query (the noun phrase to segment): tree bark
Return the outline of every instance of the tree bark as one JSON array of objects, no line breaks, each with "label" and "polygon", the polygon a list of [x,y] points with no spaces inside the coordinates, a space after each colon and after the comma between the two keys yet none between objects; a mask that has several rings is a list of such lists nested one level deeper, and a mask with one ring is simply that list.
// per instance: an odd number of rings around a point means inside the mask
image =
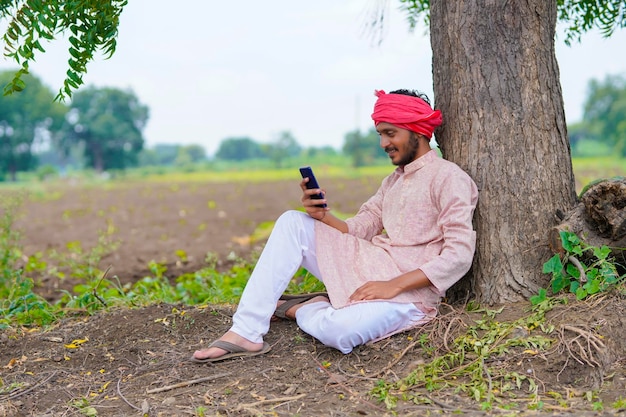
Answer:
[{"label": "tree bark", "polygon": [[549,244],[552,251],[563,255],[565,252],[561,243],[560,231],[568,231],[574,233],[591,246],[597,247],[606,246],[611,248],[612,255],[619,265],[626,266],[626,179],[622,178],[600,181],[588,187],[581,197],[580,202],[566,215],[561,223],[553,227],[549,233]]},{"label": "tree bark", "polygon": [[470,292],[478,301],[491,304],[527,298],[546,285],[550,277],[542,273],[542,265],[551,255],[547,242],[547,231],[557,223],[555,211],[567,212],[576,202],[574,179],[554,44],[557,11],[556,0],[507,1],[495,0],[462,1],[432,0],[430,21],[435,104],[443,113],[444,123],[435,135],[444,157],[456,163],[468,172],[477,183],[480,194],[474,221],[477,233],[477,250],[470,275],[456,286],[449,295],[456,297]]}]

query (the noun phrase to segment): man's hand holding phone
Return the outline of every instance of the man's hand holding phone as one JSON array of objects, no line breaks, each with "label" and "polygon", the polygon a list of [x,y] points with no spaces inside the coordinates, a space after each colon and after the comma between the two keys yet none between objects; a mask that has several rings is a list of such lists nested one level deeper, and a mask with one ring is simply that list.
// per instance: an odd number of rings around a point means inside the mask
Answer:
[{"label": "man's hand holding phone", "polygon": [[301,187],[303,191],[302,203],[309,215],[315,219],[322,220],[325,216],[328,209],[323,189],[321,190],[310,166],[300,167],[300,171],[302,178]]}]

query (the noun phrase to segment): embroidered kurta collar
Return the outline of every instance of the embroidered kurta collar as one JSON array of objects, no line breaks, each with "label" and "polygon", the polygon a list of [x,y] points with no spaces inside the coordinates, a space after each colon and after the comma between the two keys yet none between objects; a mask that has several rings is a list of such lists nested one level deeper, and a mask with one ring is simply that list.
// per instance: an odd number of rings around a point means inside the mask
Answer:
[{"label": "embroidered kurta collar", "polygon": [[401,175],[403,174],[407,174],[415,172],[423,167],[438,157],[437,153],[432,149],[425,154],[414,161],[402,167],[397,167],[396,172]]}]

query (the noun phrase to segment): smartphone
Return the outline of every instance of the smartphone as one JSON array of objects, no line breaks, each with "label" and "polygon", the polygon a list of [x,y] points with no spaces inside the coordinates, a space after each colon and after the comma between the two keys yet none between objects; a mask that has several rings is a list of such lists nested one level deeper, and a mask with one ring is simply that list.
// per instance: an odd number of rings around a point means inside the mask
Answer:
[{"label": "smartphone", "polygon": [[[299,168],[302,178],[309,178],[309,180],[306,184],[306,189],[320,189],[319,185],[316,179],[310,166],[305,166]],[[312,199],[323,199],[324,197],[322,193],[319,193],[311,196]],[[327,207],[327,204],[314,205],[317,207]]]}]

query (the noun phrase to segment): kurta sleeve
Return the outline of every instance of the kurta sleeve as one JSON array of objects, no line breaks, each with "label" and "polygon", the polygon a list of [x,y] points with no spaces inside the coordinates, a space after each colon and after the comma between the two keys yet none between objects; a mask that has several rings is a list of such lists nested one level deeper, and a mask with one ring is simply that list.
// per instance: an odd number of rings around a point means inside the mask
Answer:
[{"label": "kurta sleeve", "polygon": [[472,225],[472,219],[478,196],[477,187],[471,178],[462,170],[458,169],[444,177],[439,178],[431,184],[431,191],[434,195],[435,204],[439,205],[439,213],[437,224],[443,234],[443,243],[440,254],[419,267],[424,272],[441,296],[445,296],[445,291],[460,279],[471,268],[476,241],[476,235]]}]

